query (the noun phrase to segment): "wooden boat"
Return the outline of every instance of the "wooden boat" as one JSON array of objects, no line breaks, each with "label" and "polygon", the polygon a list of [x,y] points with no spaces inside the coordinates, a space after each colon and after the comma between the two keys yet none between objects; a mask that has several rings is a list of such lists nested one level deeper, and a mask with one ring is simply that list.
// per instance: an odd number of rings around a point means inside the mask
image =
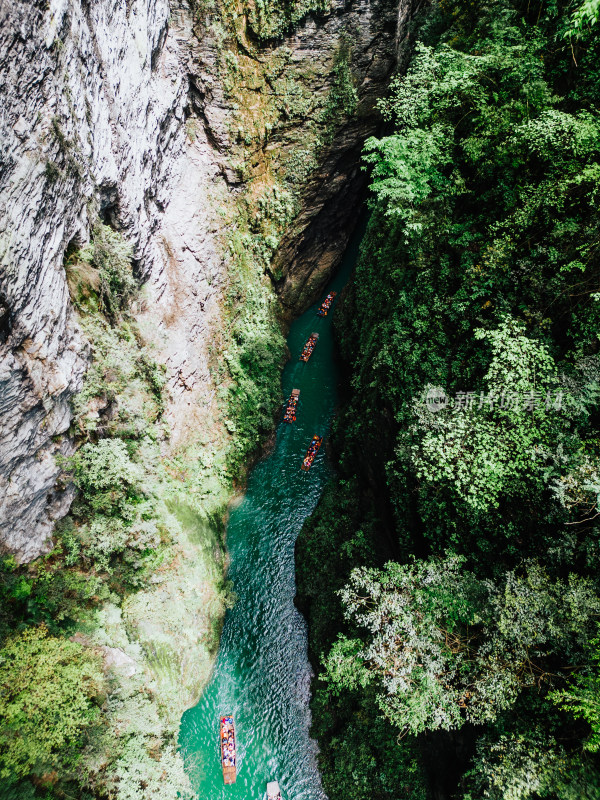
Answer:
[{"label": "wooden boat", "polygon": [[313,332],[305,344],[299,359],[301,361],[307,362],[312,354],[318,340],[319,334]]},{"label": "wooden boat", "polygon": [[335,292],[330,292],[327,296],[323,302],[317,313],[318,315],[323,317],[327,315],[337,293]]},{"label": "wooden boat", "polygon": [[323,437],[315,435],[312,440],[301,466],[301,470],[308,471],[312,465],[317,454],[323,441]]},{"label": "wooden boat", "polygon": [[282,800],[279,785],[277,781],[267,782],[267,800]]},{"label": "wooden boat", "polygon": [[224,783],[227,785],[236,783],[236,750],[235,733],[233,715],[225,715],[220,718],[220,739],[221,755]]},{"label": "wooden boat", "polygon": [[290,396],[284,415],[283,421],[289,423],[293,423],[296,419],[296,410],[298,403],[300,393],[300,389],[293,389]]}]

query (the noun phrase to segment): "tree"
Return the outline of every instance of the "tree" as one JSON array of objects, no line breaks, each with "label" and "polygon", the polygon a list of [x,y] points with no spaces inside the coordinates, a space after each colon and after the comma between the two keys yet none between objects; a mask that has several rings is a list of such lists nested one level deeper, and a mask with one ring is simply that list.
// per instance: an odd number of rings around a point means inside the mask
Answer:
[{"label": "tree", "polygon": [[600,783],[591,763],[567,752],[563,746],[534,723],[529,729],[502,733],[498,736],[484,735],[478,744],[471,768],[467,772],[464,783],[467,789],[462,800],[537,800],[541,798],[568,800],[598,800],[600,796]]},{"label": "tree", "polygon": [[549,484],[562,465],[556,455],[558,447],[566,442],[567,400],[557,391],[557,367],[544,344],[526,336],[524,324],[506,316],[496,330],[479,329],[474,336],[491,341],[492,357],[479,397],[469,397],[464,391],[461,398],[439,412],[429,412],[422,398],[415,399],[414,406],[417,422],[412,428],[411,454],[416,476],[426,485],[449,484],[463,503],[483,512],[498,505],[502,496],[514,496],[522,491],[525,475],[528,483]]},{"label": "tree", "polygon": [[374,682],[380,689],[378,700],[381,711],[397,726],[415,734],[427,730],[460,728],[466,720],[479,724],[495,720],[500,712],[512,706],[523,686],[543,686],[551,680],[545,659],[557,655],[565,660],[584,645],[594,615],[600,612],[600,598],[595,594],[593,582],[571,575],[567,581],[554,580],[535,562],[527,564],[520,574],[512,570],[496,583],[479,580],[464,568],[464,559],[451,555],[442,560],[414,561],[406,566],[390,562],[383,570],[356,568],[341,595],[348,619],[357,627],[355,638],[340,637],[327,658],[325,678],[333,692],[364,687]]},{"label": "tree", "polygon": [[590,733],[584,742],[584,748],[593,753],[600,751],[600,639],[594,638],[587,648],[590,662],[581,673],[575,676],[569,683],[568,688],[555,691],[550,695],[550,699],[558,706],[578,719],[583,719],[590,727]]},{"label": "tree", "polygon": [[60,638],[48,635],[46,627],[29,629],[9,641],[0,652],[0,777],[7,782],[13,782],[30,774],[41,775],[53,769],[71,771],[78,760],[86,730],[92,726],[100,712],[99,705],[105,686],[100,658],[85,649],[79,644]]},{"label": "tree", "polygon": [[585,28],[594,26],[597,23],[600,16],[600,0],[584,0],[572,14],[570,27],[565,31],[565,37],[581,37]]}]

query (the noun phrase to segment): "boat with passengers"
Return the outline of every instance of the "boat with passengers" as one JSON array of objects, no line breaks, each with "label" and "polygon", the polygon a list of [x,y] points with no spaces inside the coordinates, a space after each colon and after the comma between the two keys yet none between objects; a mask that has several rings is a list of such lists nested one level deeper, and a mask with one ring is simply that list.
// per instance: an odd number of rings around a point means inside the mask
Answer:
[{"label": "boat with passengers", "polygon": [[227,785],[236,783],[236,750],[235,733],[233,715],[225,715],[220,718],[220,735],[221,755],[224,783]]},{"label": "boat with passengers", "polygon": [[319,334],[313,332],[310,336],[305,344],[299,359],[301,361],[307,362],[312,354],[313,351],[319,338]]},{"label": "boat with passengers", "polygon": [[330,308],[333,303],[337,293],[335,291],[330,293],[329,293],[323,302],[317,313],[321,317],[327,316],[328,312]]},{"label": "boat with passengers", "polygon": [[282,800],[279,785],[277,781],[272,781],[267,783],[267,800]]},{"label": "boat with passengers", "polygon": [[321,446],[323,439],[321,436],[315,435],[312,440],[301,466],[301,470],[308,471],[312,465],[317,454]]},{"label": "boat with passengers", "polygon": [[293,389],[289,398],[286,409],[284,413],[283,421],[288,423],[292,423],[296,421],[296,411],[299,399],[300,393],[300,389]]}]

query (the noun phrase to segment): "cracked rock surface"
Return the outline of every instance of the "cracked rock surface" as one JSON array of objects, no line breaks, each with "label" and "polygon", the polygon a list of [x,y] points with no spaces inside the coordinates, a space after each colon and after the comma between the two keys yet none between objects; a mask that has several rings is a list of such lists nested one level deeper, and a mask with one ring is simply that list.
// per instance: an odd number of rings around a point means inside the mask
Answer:
[{"label": "cracked rock surface", "polygon": [[69,397],[80,388],[89,361],[69,299],[63,263],[66,247],[88,241],[92,206],[106,219],[115,221],[134,245],[136,258],[146,272],[151,272],[156,244],[153,236],[170,192],[170,169],[183,145],[182,125],[187,88],[176,54],[166,46],[169,7],[167,0],[95,0],[92,4],[60,0],[0,3],[0,94],[4,99],[0,116],[0,542],[24,561],[44,551],[55,520],[67,512],[73,491],[54,487],[60,472],[54,456],[71,453],[72,443],[65,435],[70,423]]}]

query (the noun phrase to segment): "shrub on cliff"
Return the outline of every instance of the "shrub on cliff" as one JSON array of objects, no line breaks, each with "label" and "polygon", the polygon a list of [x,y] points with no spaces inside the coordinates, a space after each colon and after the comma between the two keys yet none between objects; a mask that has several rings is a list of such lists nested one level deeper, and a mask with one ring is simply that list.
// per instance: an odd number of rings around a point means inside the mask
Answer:
[{"label": "shrub on cliff", "polygon": [[100,284],[100,297],[103,308],[110,317],[117,317],[121,311],[127,308],[136,293],[138,285],[133,275],[131,262],[132,254],[132,249],[121,234],[102,224],[98,224],[95,228],[93,237],[92,262],[99,272]]},{"label": "shrub on cliff", "polygon": [[120,439],[108,438],[95,443],[88,442],[64,463],[81,493],[73,508],[73,515],[77,523],[73,537],[77,554],[87,564],[102,572],[113,574],[120,587],[138,585],[147,566],[164,556],[164,545],[170,543],[172,534],[170,517],[156,493],[142,483],[147,476],[142,465],[131,456],[127,444]]},{"label": "shrub on cliff", "polygon": [[120,318],[122,312],[126,310],[138,291],[138,283],[134,276],[131,262],[132,254],[132,247],[121,234],[99,221],[94,228],[91,240],[85,247],[78,249],[69,248],[65,257],[65,270],[71,298],[76,306],[81,310],[100,307],[101,311],[114,322]]},{"label": "shrub on cliff", "polygon": [[73,475],[73,480],[82,493],[83,498],[92,511],[118,515],[123,513],[128,505],[141,495],[140,483],[143,473],[141,467],[132,461],[125,443],[119,439],[109,438],[101,440],[96,444],[86,443],[66,462]]},{"label": "shrub on cliff", "polygon": [[132,266],[132,247],[119,232],[98,221],[94,228],[91,241],[86,246],[67,255],[65,262],[65,268],[71,296],[76,305],[80,306],[88,304],[91,298],[98,298],[101,311],[114,321],[126,309],[137,292],[138,284],[133,275]]}]

